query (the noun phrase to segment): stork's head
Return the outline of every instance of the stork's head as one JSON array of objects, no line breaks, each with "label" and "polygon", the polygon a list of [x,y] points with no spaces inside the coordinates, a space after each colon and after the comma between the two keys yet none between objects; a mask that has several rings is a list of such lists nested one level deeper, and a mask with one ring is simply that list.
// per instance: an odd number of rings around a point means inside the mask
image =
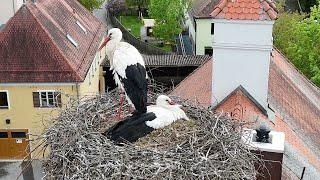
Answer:
[{"label": "stork's head", "polygon": [[99,50],[101,50],[109,41],[114,40],[116,42],[120,42],[122,38],[122,33],[120,29],[116,28],[113,28],[109,30],[107,36],[104,41],[102,45],[100,46]]},{"label": "stork's head", "polygon": [[165,106],[172,105],[176,104],[167,96],[165,95],[162,95],[158,96],[158,97],[156,101],[156,105]]}]

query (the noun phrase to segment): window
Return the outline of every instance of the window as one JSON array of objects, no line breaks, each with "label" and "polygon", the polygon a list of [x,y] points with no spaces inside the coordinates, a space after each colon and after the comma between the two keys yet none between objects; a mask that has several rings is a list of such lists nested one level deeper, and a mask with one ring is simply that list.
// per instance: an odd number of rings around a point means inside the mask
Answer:
[{"label": "window", "polygon": [[211,23],[211,33],[213,36],[214,32],[214,23]]},{"label": "window", "polygon": [[42,91],[38,92],[34,92],[33,95],[34,107],[50,108],[57,107],[61,107],[61,94],[59,92],[51,91]]},{"label": "window", "polygon": [[12,139],[13,138],[26,138],[26,132],[11,132]]},{"label": "window", "polygon": [[213,48],[211,47],[205,47],[205,55],[207,55],[212,56],[213,54]]},{"label": "window", "polygon": [[73,38],[70,34],[67,34],[67,38],[76,48],[78,45],[78,44]]},{"label": "window", "polygon": [[6,91],[0,91],[0,109],[9,109],[9,103],[8,92]]},{"label": "window", "polygon": [[92,63],[91,68],[92,72],[92,76],[93,78],[95,73],[94,72],[94,67]]},{"label": "window", "polygon": [[78,21],[76,23],[82,30],[86,35],[87,31],[83,25]]},{"label": "window", "polygon": [[8,133],[6,132],[0,132],[0,139],[3,138],[8,138]]}]

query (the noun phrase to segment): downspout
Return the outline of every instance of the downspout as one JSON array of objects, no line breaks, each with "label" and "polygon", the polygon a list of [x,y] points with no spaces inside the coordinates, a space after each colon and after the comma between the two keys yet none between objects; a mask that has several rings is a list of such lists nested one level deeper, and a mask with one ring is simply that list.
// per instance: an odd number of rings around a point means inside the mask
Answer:
[{"label": "downspout", "polygon": [[76,93],[77,99],[79,102],[80,98],[79,87],[79,83],[76,83]]},{"label": "downspout", "polygon": [[15,13],[15,0],[12,0],[13,13],[14,16]]}]

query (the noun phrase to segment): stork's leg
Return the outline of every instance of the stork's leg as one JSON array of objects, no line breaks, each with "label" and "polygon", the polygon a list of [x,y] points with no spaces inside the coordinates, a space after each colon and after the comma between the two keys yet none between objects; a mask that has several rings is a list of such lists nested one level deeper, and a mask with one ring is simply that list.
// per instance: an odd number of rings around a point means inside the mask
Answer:
[{"label": "stork's leg", "polygon": [[123,110],[124,98],[124,93],[122,90],[120,93],[120,103],[118,113],[118,120],[121,120],[121,115]]}]

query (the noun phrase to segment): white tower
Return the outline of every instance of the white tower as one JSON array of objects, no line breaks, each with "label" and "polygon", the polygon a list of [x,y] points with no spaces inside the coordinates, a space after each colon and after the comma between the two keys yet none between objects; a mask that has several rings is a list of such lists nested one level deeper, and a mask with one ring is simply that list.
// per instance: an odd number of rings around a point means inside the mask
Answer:
[{"label": "white tower", "polygon": [[213,92],[212,103],[214,105],[220,102],[234,90],[241,85],[250,93],[252,97],[266,109],[268,105],[267,99],[268,97],[268,87],[270,56],[273,47],[272,30],[274,22],[276,18],[276,12],[274,4],[269,0],[241,0],[242,3],[237,2],[240,0],[221,0],[220,4],[217,5],[211,15],[213,18],[214,27],[213,52],[213,81],[212,88]]}]

